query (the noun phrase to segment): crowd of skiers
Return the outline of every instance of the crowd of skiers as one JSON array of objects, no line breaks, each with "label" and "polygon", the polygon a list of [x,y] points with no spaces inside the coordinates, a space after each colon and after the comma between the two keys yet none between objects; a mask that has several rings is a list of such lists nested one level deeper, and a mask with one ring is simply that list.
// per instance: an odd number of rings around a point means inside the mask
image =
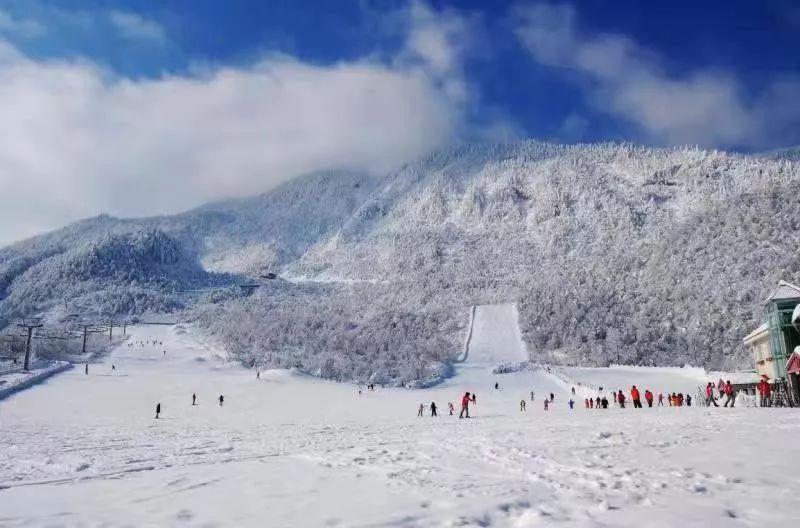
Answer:
[{"label": "crowd of skiers", "polygon": [[[645,389],[643,393],[635,384],[630,388],[630,399],[631,405],[635,408],[643,408],[642,399],[649,408],[655,406],[665,406],[665,400],[669,406],[681,407],[679,406],[691,406],[692,402],[692,398],[690,394],[674,393],[659,393],[657,399],[652,391]],[[586,409],[607,409],[610,405],[609,399],[605,395],[585,398],[584,404]],[[628,399],[622,389],[611,391],[613,403],[620,408],[625,408]]]}]

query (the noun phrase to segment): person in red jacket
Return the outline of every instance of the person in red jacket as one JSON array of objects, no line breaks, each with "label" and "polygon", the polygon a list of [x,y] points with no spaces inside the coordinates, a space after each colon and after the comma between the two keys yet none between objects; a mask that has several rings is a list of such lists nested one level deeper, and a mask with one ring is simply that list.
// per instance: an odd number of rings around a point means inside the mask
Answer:
[{"label": "person in red jacket", "polygon": [[645,398],[648,404],[648,407],[652,408],[654,396],[652,392],[646,389],[645,394]]},{"label": "person in red jacket", "polygon": [[727,407],[730,402],[732,409],[735,405],[735,397],[736,399],[735,391],[729,379],[725,385],[724,390],[725,396],[726,394],[726,399],[723,407]]},{"label": "person in red jacket", "polygon": [[631,397],[633,401],[634,408],[642,408],[641,400],[640,397],[640,393],[638,389],[635,385],[633,385],[631,391]]},{"label": "person in red jacket", "polygon": [[468,408],[470,401],[470,393],[466,392],[462,399],[461,406],[461,410],[459,418],[465,418],[463,417],[469,418],[469,408]]},{"label": "person in red jacket", "polygon": [[617,396],[617,400],[620,407],[620,408],[624,408],[625,406],[625,397],[621,389],[618,392]]},{"label": "person in red jacket", "polygon": [[761,397],[761,407],[769,407],[771,404],[771,387],[769,383],[766,379],[762,379],[758,386],[758,390]]}]

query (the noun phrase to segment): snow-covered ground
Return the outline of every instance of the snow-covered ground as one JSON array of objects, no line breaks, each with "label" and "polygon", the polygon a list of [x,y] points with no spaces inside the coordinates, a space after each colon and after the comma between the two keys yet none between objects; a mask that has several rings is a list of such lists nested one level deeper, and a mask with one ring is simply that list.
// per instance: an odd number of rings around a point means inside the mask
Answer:
[{"label": "snow-covered ground", "polygon": [[[796,492],[800,487],[800,413],[790,409],[731,409],[679,408],[586,410],[579,404],[569,411],[570,386],[543,369],[492,375],[494,364],[526,359],[513,305],[477,308],[469,352],[452,379],[427,390],[378,389],[373,392],[285,371],[254,372],[220,362],[223,354],[203,342],[191,328],[152,326],[132,328],[133,338],[85,374],[77,368],[0,402],[0,526],[174,526],[787,526],[799,521]],[[669,373],[573,368],[568,375],[592,383],[628,388],[631,382],[666,390],[675,384]],[[464,390],[478,392],[470,421],[448,416],[447,401],[457,405]],[[441,417],[416,417],[418,404],[436,401]],[[545,413],[541,398],[553,391],[556,403]],[[139,347],[137,342],[156,339],[164,345]],[[155,403],[163,405],[161,419],[154,420]],[[528,411],[520,412],[519,401],[528,399]],[[197,393],[199,406],[191,406],[191,393]],[[226,397],[222,408],[215,400],[221,393]]]},{"label": "snow-covered ground", "polygon": [[40,361],[32,363],[28,371],[24,371],[22,367],[11,367],[0,370],[0,399],[7,397],[14,393],[46,380],[52,376],[71,368],[71,364],[64,361]]}]

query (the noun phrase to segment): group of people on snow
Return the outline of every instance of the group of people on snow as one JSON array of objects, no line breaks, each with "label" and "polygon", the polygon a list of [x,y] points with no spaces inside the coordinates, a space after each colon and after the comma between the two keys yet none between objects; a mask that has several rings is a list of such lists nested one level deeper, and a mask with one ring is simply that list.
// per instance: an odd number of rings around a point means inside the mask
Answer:
[{"label": "group of people on snow", "polygon": [[[161,411],[161,404],[159,401],[156,406],[156,411],[155,418],[158,419],[160,415]],[[192,393],[192,401],[191,406],[197,406],[197,397],[196,393]],[[220,394],[217,399],[220,407],[222,407],[224,403],[224,395]]]},{"label": "group of people on snow", "polygon": [[[720,379],[716,387],[719,398],[721,400],[723,396],[726,398],[723,406],[727,408],[729,404],[732,409],[735,405],[736,393],[734,388],[729,379],[727,382]],[[715,393],[715,387],[713,383],[709,381],[706,386],[705,390],[706,398],[706,406],[712,406],[719,407]]]},{"label": "group of people on snow", "polygon": [[[654,393],[647,388],[643,392],[634,384],[629,391],[631,405],[635,408],[644,408],[643,399],[648,408],[652,408],[657,402],[657,406],[664,406],[666,401],[671,406],[691,406],[692,402],[692,398],[690,394],[675,393],[669,394],[659,393],[657,400]],[[610,402],[607,396],[604,394],[585,398],[584,405],[586,409],[606,409],[610,406]],[[615,405],[620,408],[625,408],[628,401],[628,398],[621,388],[615,391],[611,390],[611,396]]]}]

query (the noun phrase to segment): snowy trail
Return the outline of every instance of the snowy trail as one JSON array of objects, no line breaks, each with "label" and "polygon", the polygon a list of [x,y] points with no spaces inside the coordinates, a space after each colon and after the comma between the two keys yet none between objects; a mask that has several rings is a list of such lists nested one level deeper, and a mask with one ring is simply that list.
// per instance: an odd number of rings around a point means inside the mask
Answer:
[{"label": "snowy trail", "polygon": [[[167,327],[135,327],[133,340],[161,339],[163,347],[119,347],[104,363],[91,365],[88,377],[78,368],[0,403],[0,526],[117,526],[128,525],[251,526],[770,526],[799,520],[792,494],[800,485],[798,474],[786,471],[786,460],[798,459],[800,419],[793,410],[734,409],[708,411],[700,408],[590,411],[566,408],[564,387],[540,371],[493,375],[490,364],[520,351],[506,344],[491,351],[494,330],[510,338],[511,312],[508,307],[482,311],[488,324],[474,336],[484,350],[467,359],[454,378],[430,390],[380,390],[359,395],[353,386],[322,381],[284,371],[265,371],[258,381],[254,372],[218,362],[219,351],[202,343],[194,334]],[[477,419],[465,420],[447,416],[446,401],[456,401],[464,390],[478,391]],[[415,417],[416,405],[434,400],[439,404],[441,418]],[[538,400],[524,413],[518,411],[518,401],[535,385]],[[546,414],[538,404],[552,385],[557,404]],[[162,402],[163,418],[153,420],[155,402]],[[223,408],[214,401],[219,393],[226,395]],[[198,393],[199,406],[191,406],[191,393]]]}]

